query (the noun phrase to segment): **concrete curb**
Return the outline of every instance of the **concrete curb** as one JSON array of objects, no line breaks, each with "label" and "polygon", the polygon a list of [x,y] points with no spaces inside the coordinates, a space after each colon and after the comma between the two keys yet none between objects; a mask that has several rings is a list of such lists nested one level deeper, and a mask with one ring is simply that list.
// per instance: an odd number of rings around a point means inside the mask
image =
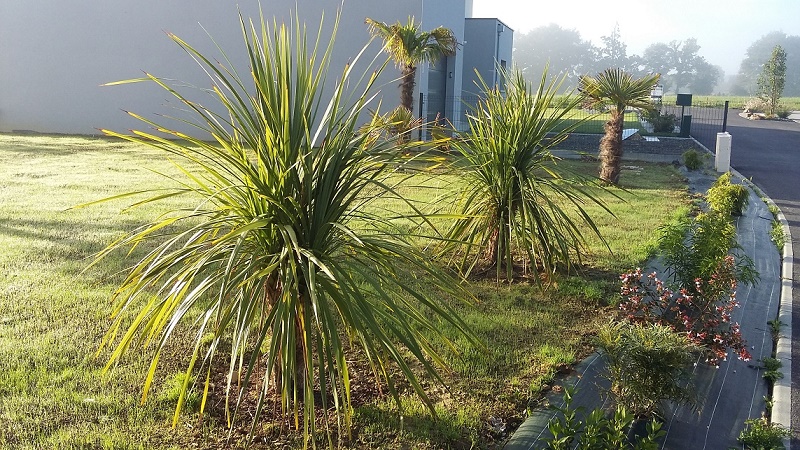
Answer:
[{"label": "concrete curb", "polygon": [[[791,428],[791,401],[792,359],[791,348],[792,326],[792,305],[793,253],[791,235],[788,222],[778,207],[778,219],[781,223],[786,241],[784,245],[781,280],[781,303],[779,308],[778,319],[783,326],[777,344],[776,358],[782,362],[782,371],[785,376],[774,383],[773,394],[772,422],[783,426],[787,428]],[[777,207],[771,198],[765,197],[766,204]],[[788,438],[783,442],[787,450],[792,449]]]},{"label": "concrete curb", "polygon": [[[792,325],[792,310],[793,294],[792,290],[793,274],[793,254],[791,232],[787,221],[783,213],[773,200],[764,194],[764,190],[731,167],[732,174],[760,191],[761,197],[767,205],[775,207],[778,211],[778,219],[781,224],[786,240],[782,251],[781,292],[779,310],[777,319],[782,323],[782,329],[777,344],[776,358],[782,362],[782,368],[783,378],[776,380],[773,387],[771,418],[772,422],[788,429],[791,429],[791,405],[792,355],[791,351]],[[791,438],[785,438],[783,442],[786,450],[791,450]],[[699,146],[714,155],[708,148],[693,138]]]},{"label": "concrete curb", "polygon": [[[779,309],[777,318],[781,325],[781,330],[777,344],[776,357],[782,364],[781,370],[784,376],[776,381],[773,386],[771,422],[789,429],[791,428],[791,403],[792,357],[791,349],[792,325],[792,308],[793,294],[792,290],[793,274],[793,254],[791,234],[788,222],[782,212],[770,197],[766,196],[761,189],[734,169],[730,169],[733,175],[749,184],[752,188],[757,188],[762,195],[762,200],[769,206],[773,206],[778,210],[777,218],[781,225],[786,240],[783,247],[782,258],[781,283],[781,292]],[[791,438],[785,438],[783,443],[786,450],[791,450]]]}]

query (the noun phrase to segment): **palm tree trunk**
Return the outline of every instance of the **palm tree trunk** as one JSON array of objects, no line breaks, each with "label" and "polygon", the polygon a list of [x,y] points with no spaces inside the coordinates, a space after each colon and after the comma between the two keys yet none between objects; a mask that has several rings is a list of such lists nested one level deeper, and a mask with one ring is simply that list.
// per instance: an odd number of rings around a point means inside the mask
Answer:
[{"label": "palm tree trunk", "polygon": [[601,165],[599,177],[604,181],[615,185],[619,183],[619,177],[621,169],[622,147],[622,132],[624,120],[624,113],[612,112],[610,120],[604,124],[604,128],[605,134],[600,143],[600,152],[599,156]]},{"label": "palm tree trunk", "polygon": [[414,91],[415,85],[416,66],[404,66],[402,69],[401,81],[400,85],[401,93],[400,100],[402,106],[413,112]]}]

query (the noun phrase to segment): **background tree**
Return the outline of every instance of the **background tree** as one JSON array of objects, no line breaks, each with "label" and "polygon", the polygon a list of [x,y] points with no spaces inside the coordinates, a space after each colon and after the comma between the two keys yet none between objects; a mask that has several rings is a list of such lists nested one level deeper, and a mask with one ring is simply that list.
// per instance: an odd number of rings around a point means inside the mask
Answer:
[{"label": "background tree", "polygon": [[776,45],[773,50],[771,56],[767,62],[763,65],[762,72],[758,79],[759,97],[763,99],[767,106],[767,114],[774,115],[785,87],[786,71],[786,53],[780,45]]},{"label": "background tree", "polygon": [[597,72],[606,68],[620,68],[631,73],[639,68],[633,59],[627,55],[627,45],[621,40],[621,36],[618,23],[616,24],[611,34],[607,36],[602,36],[601,39],[603,46],[596,49],[596,61],[594,65]]},{"label": "background tree", "polygon": [[642,62],[647,72],[652,73],[659,73],[663,76],[661,81],[666,90],[676,92],[690,90],[694,87],[701,88],[703,92],[693,92],[698,94],[705,93],[711,93],[723,74],[698,54],[700,47],[694,37],[684,41],[672,41],[668,43],[655,43],[646,48],[642,57]]},{"label": "background tree", "polygon": [[771,57],[771,53],[776,45],[780,45],[786,52],[786,68],[788,76],[785,83],[784,96],[800,96],[800,36],[794,35],[788,35],[782,32],[775,31],[761,37],[748,47],[745,58],[741,63],[732,91],[735,95],[756,95],[758,91],[757,80],[762,71],[762,65]]},{"label": "background tree", "polygon": [[696,67],[697,71],[697,75],[693,77],[688,86],[691,93],[699,95],[712,95],[725,78],[725,71],[719,66],[711,64],[704,60],[698,61]]},{"label": "background tree", "polygon": [[401,71],[401,105],[413,112],[414,91],[417,66],[424,62],[435,63],[445,56],[455,55],[458,40],[450,29],[443,27],[439,27],[427,32],[420,32],[420,24],[415,23],[413,17],[409,17],[408,21],[404,26],[399,21],[391,25],[368,18],[365,20],[371,34],[380,38],[384,41],[384,49],[389,54]]},{"label": "background tree", "polygon": [[577,30],[571,29],[565,29],[555,24],[539,27],[515,37],[514,60],[528,81],[537,84],[541,74],[548,68],[548,73],[554,75],[561,74],[566,76],[566,81],[562,87],[567,90],[576,86],[580,76],[591,71],[594,66],[595,51],[590,42],[583,40]]},{"label": "background tree", "polygon": [[652,74],[636,79],[629,73],[617,68],[609,68],[595,76],[585,76],[581,78],[580,91],[593,105],[607,107],[611,116],[604,126],[605,134],[600,143],[600,178],[608,183],[618,184],[621,167],[622,149],[622,133],[625,109],[629,107],[646,109],[651,108],[650,95],[651,89],[659,82],[660,74]]}]

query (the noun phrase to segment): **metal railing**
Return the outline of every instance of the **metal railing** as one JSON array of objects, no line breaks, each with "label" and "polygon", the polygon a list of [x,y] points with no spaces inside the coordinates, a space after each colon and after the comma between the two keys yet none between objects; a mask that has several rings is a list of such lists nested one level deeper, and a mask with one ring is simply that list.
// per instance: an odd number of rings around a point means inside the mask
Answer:
[{"label": "metal railing", "polygon": [[[421,93],[417,110],[423,126],[419,133],[419,139],[431,139],[431,129],[437,126],[458,131],[466,131],[469,125],[467,117],[477,106],[483,97],[478,95],[460,96],[443,96],[425,95]],[[677,137],[702,136],[713,135],[726,129],[729,102],[710,101],[706,102],[701,100],[689,106],[677,106],[673,104],[661,104],[661,114],[674,114],[678,119],[673,135]],[[597,115],[597,111],[585,109],[575,109],[569,112],[568,120],[582,120],[583,122],[575,132],[594,134],[602,134],[607,117]],[[626,116],[626,128],[639,128],[642,134],[650,134],[652,130],[638,113],[628,112]]]}]

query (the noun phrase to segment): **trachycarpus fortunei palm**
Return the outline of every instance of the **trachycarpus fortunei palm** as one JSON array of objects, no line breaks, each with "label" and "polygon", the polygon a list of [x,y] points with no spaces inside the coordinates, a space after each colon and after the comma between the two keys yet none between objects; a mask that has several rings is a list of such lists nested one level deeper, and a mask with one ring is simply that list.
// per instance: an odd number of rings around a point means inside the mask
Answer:
[{"label": "trachycarpus fortunei palm", "polygon": [[408,21],[404,26],[399,21],[391,25],[368,18],[365,21],[369,28],[370,33],[384,41],[384,49],[395,62],[401,71],[401,105],[413,113],[414,90],[417,65],[427,62],[435,63],[443,57],[455,54],[457,45],[457,38],[450,29],[443,27],[438,27],[430,31],[420,31],[420,24],[415,22],[413,17],[409,17]]},{"label": "trachycarpus fortunei palm", "polygon": [[579,90],[592,106],[608,108],[610,117],[604,126],[605,136],[601,139],[599,156],[601,164],[599,177],[606,182],[612,184],[618,184],[621,168],[621,161],[623,153],[622,144],[622,134],[624,123],[624,115],[626,108],[637,108],[646,109],[651,108],[650,93],[660,78],[660,74],[652,74],[636,79],[630,74],[619,68],[609,68],[595,76],[585,76],[581,77]]}]

